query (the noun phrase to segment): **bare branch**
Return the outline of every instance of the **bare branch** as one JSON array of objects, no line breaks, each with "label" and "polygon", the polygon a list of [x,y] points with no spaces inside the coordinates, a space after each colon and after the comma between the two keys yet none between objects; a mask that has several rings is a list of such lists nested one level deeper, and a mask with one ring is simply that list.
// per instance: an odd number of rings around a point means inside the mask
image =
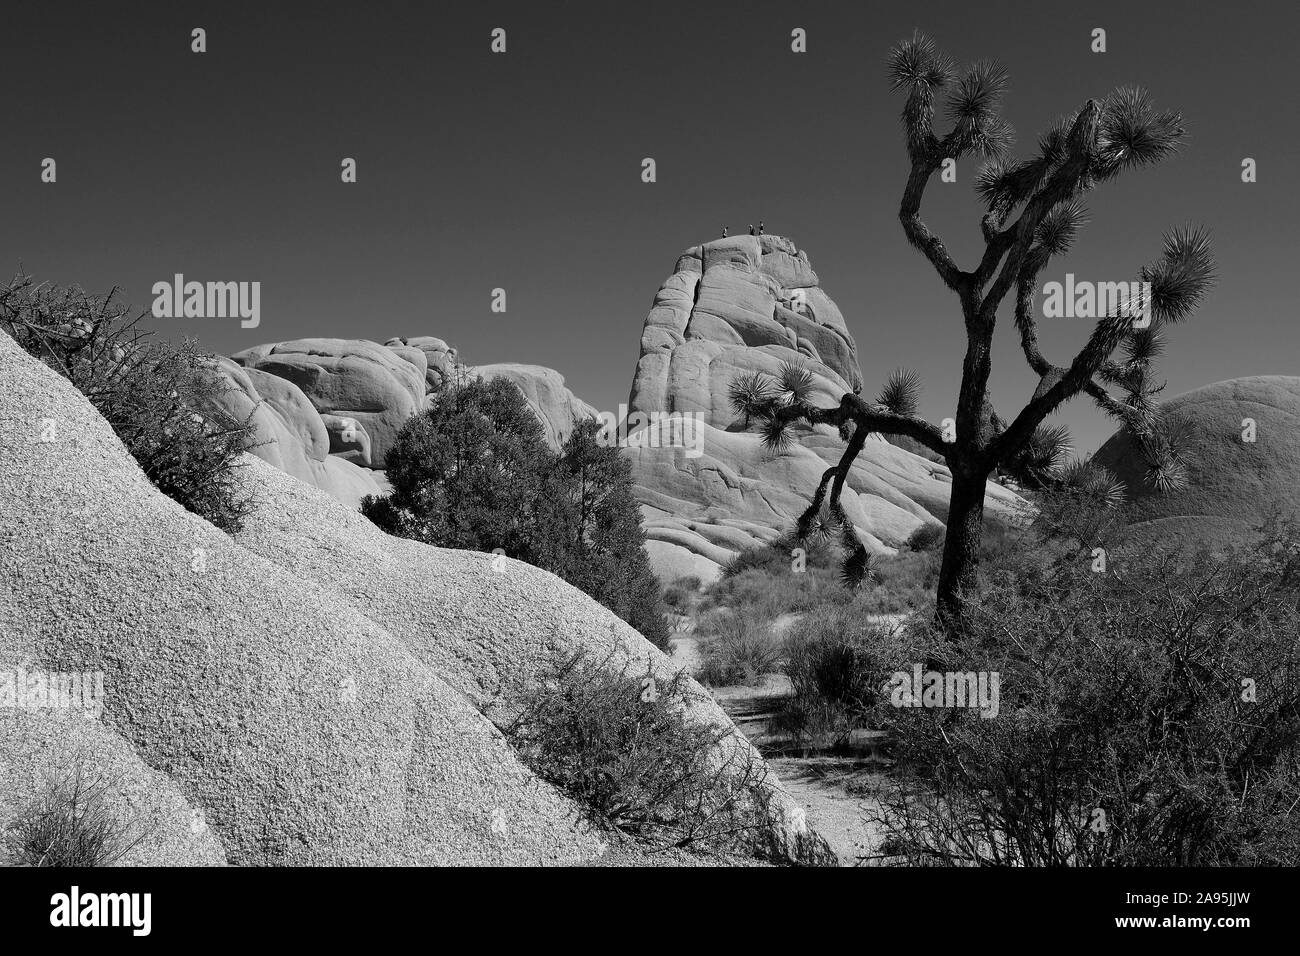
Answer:
[{"label": "bare branch", "polygon": [[924,190],[930,177],[938,167],[941,157],[919,157],[914,162],[899,210],[899,218],[909,242],[926,256],[949,288],[955,290],[960,288],[963,276],[941,240],[933,234],[920,218],[919,210]]}]

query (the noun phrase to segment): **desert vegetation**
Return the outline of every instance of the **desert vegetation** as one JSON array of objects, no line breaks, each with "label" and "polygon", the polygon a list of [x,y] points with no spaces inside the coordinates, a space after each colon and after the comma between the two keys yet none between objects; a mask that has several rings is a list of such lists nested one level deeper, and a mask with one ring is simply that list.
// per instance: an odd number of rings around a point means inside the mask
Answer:
[{"label": "desert vegetation", "polygon": [[577,424],[557,455],[545,443],[540,425],[519,389],[509,381],[472,379],[448,383],[428,410],[408,420],[386,462],[393,493],[365,498],[360,510],[386,532],[436,546],[498,552],[552,571],[607,606],[660,648],[667,646],[668,633],[660,584],[650,569],[639,512],[631,494],[630,468],[617,448],[601,446],[593,420]]},{"label": "desert vegetation", "polygon": [[[803,539],[818,525],[828,525],[842,545],[844,579],[853,586],[869,578],[871,558],[840,502],[848,472],[871,432],[901,436],[928,449],[948,463],[953,479],[942,560],[936,585],[936,615],[955,636],[962,630],[964,593],[974,585],[982,533],[986,481],[1000,470],[1031,489],[1052,482],[1070,444],[1067,431],[1044,422],[1063,403],[1082,394],[1130,430],[1147,464],[1147,479],[1159,488],[1174,488],[1184,479],[1183,450],[1162,425],[1154,397],[1162,387],[1151,374],[1169,328],[1191,316],[1213,282],[1214,265],[1207,234],[1198,227],[1167,232],[1160,257],[1138,271],[1149,294],[1103,309],[1084,347],[1064,366],[1050,361],[1039,344],[1034,298],[1040,276],[1052,260],[1068,252],[1086,220],[1085,197],[1089,191],[1128,172],[1156,164],[1177,150],[1186,130],[1179,112],[1157,110],[1146,91],[1127,87],[1088,101],[1045,131],[1032,158],[1010,159],[1014,134],[999,105],[1009,78],[998,64],[981,60],[959,75],[950,58],[920,33],[894,47],[887,64],[892,89],[905,95],[902,119],[910,170],[898,214],[905,235],[959,300],[966,344],[957,408],[951,433],[917,415],[920,378],[910,370],[896,370],[873,400],[848,392],[833,409],[809,404],[806,370],[785,366],[776,378],[759,373],[737,381],[729,398],[746,423],[754,419],[771,449],[783,450],[795,422],[837,426],[847,445],[839,463],[825,471],[796,530]],[[979,223],[986,249],[974,269],[962,270],[919,214],[926,186],[946,161],[974,154],[987,159],[974,184],[986,211]],[[1026,406],[1008,419],[999,414],[990,400],[992,342],[999,308],[1014,291],[1014,320],[1024,358],[1041,383]],[[952,126],[942,137],[933,128],[940,96]]]},{"label": "desert vegetation", "polygon": [[[155,339],[113,292],[95,296],[81,289],[36,282],[21,273],[0,290],[0,327],[28,352],[76,385],[108,422],[152,483],[182,506],[227,532],[236,532],[251,509],[251,500],[238,481],[241,455],[250,447],[252,426],[228,413],[212,399],[229,386],[214,370],[211,356],[201,351],[193,339],[177,344]],[[41,427],[54,430],[35,437],[42,441],[58,440],[56,421]]]},{"label": "desert vegetation", "polygon": [[516,700],[517,714],[504,731],[526,764],[588,809],[595,824],[656,850],[675,849],[709,852],[753,851],[763,825],[762,806],[754,794],[764,785],[768,771],[751,747],[737,746],[733,728],[688,720],[684,712],[693,692],[686,672],[678,671],[670,680],[657,682],[651,673],[615,667],[585,651],[554,660]]},{"label": "desert vegetation", "polygon": [[986,583],[969,632],[956,647],[930,627],[919,625],[907,634],[911,659],[960,662],[960,669],[999,671],[1004,699],[997,720],[967,711],[897,708],[877,700],[877,723],[891,731],[897,787],[885,802],[886,859],[909,864],[1050,866],[1283,864],[1293,862],[1300,842],[1300,822],[1293,812],[1300,794],[1300,656],[1293,638],[1300,623],[1300,542],[1292,531],[1272,535],[1267,547],[1179,556],[1143,549],[1125,554],[1104,574],[1077,560],[1043,560],[1002,569]]},{"label": "desert vegetation", "polygon": [[46,778],[43,791],[20,812],[3,832],[3,846],[7,855],[6,865],[48,867],[93,867],[114,865],[147,839],[151,831],[137,821],[113,811],[110,799],[114,790],[114,781],[95,776],[80,763]]},{"label": "desert vegetation", "polygon": [[[1031,525],[1002,531],[1000,546],[984,548],[967,630],[956,638],[922,605],[895,621],[871,616],[858,605],[865,589],[800,614],[774,653],[789,689],[776,700],[767,735],[826,753],[843,752],[854,732],[870,733],[883,759],[849,780],[849,793],[873,801],[867,821],[883,838],[860,862],[885,865],[1014,866],[1254,865],[1293,862],[1300,840],[1300,649],[1300,537],[1294,527],[1275,522],[1261,528],[1259,543],[1195,551],[1159,549],[1129,539],[1122,491],[1097,470],[1074,467],[1062,485],[1031,494],[1038,509]],[[966,708],[900,706],[891,694],[891,676],[917,666],[939,671],[997,673],[1000,680],[1000,704],[994,720]],[[905,566],[929,555],[931,575],[938,569],[932,534],[917,534],[918,551],[899,555]],[[781,564],[750,555],[741,574],[780,575]],[[745,599],[725,577],[718,592]],[[712,663],[716,673],[744,676]]]}]

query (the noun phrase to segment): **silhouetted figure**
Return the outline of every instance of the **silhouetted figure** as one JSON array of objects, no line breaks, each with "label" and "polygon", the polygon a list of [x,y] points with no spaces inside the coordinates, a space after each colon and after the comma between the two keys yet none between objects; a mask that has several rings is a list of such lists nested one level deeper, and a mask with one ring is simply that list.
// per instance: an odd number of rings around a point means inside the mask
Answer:
[{"label": "silhouetted figure", "polygon": [[729,231],[728,227],[725,224],[722,228],[722,237],[727,239]]},{"label": "silhouetted figure", "polygon": [[753,224],[749,224],[749,234],[752,236],[756,235],[755,228]]},{"label": "silhouetted figure", "polygon": [[764,225],[761,219],[758,228],[758,235],[764,235]]}]

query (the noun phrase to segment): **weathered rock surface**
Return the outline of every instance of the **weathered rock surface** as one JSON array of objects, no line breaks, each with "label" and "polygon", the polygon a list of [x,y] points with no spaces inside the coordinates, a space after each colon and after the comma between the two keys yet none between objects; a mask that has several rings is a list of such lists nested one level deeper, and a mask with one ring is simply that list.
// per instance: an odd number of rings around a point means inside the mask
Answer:
[{"label": "weathered rock surface", "polygon": [[560,373],[541,366],[507,363],[468,367],[458,365],[457,351],[432,335],[391,339],[383,346],[367,340],[309,339],[251,347],[219,362],[220,369],[238,389],[221,402],[240,418],[254,412],[258,457],[355,508],[363,496],[387,491],[384,461],[406,419],[426,407],[427,399],[441,390],[453,374],[507,379],[520,388],[542,425],[546,441],[557,450],[579,420],[595,415],[595,409],[572,394]]},{"label": "weathered rock surface", "polygon": [[[646,319],[629,405],[631,413],[695,413],[703,418],[701,454],[693,458],[683,447],[630,447],[636,497],[642,508],[653,567],[664,581],[687,575],[710,581],[738,551],[770,541],[791,528],[809,501],[824,470],[839,460],[845,444],[832,429],[802,430],[790,450],[778,456],[767,451],[729,404],[728,387],[740,375],[761,370],[775,377],[785,361],[802,363],[813,375],[812,403],[830,406],[862,382],[855,344],[837,307],[823,290],[806,254],[780,236],[740,236],[706,243],[683,252],[672,275],[663,284]],[[951,478],[947,468],[882,441],[869,441],[850,474],[842,502],[869,549],[892,552],[921,524],[946,519]],[[1002,487],[990,483],[986,505],[993,519],[1010,518],[1021,499]]]},{"label": "weathered rock surface", "polygon": [[[663,682],[676,670],[669,659],[620,618],[556,576],[528,564],[483,553],[436,548],[384,534],[365,519],[297,482],[268,471],[260,484],[272,506],[261,509],[237,537],[241,544],[297,576],[343,598],[403,640],[411,653],[469,699],[482,712],[493,717],[512,689],[521,688],[554,655],[584,650],[610,668],[649,671]],[[826,846],[807,826],[800,811],[774,776],[754,795],[767,809],[770,826],[764,837],[789,858],[808,863],[829,863]],[[731,722],[703,689],[691,682],[696,698],[688,708],[696,720],[730,728]],[[749,759],[760,759],[738,732],[728,745]]]},{"label": "weathered rock surface", "polygon": [[[339,438],[340,456],[330,455],[335,440],[325,420],[296,385],[269,373],[241,367],[229,359],[219,358],[216,366],[233,387],[216,399],[226,410],[242,420],[251,416],[254,428],[252,454],[298,479],[322,490],[355,508],[366,494],[379,494],[384,486],[375,473],[360,465],[370,457],[368,439],[363,430],[355,448],[345,446]],[[331,417],[341,436],[343,429],[338,418]]]},{"label": "weathered rock surface", "polygon": [[[130,744],[99,721],[74,711],[44,710],[21,711],[7,708],[0,710],[0,833],[29,808],[32,800],[74,783],[108,783],[103,808],[123,826],[122,835],[126,842],[146,833],[147,838],[114,862],[122,866],[224,866],[227,858],[215,831],[207,825],[200,811],[191,805],[173,780],[145,764]],[[0,865],[16,865],[20,860],[0,842]]]},{"label": "weathered rock surface", "polygon": [[[642,510],[652,565],[663,581],[691,575],[708,582],[738,552],[767,543],[789,530],[806,507],[823,473],[844,449],[839,437],[810,431],[779,456],[765,449],[756,433],[727,432],[704,425],[702,456],[691,458],[685,448],[628,448],[635,483],[634,492]],[[869,551],[893,554],[921,524],[946,520],[951,476],[947,468],[873,437],[852,467],[841,501]],[[990,482],[985,503],[992,519],[1012,520],[1021,502],[1017,494]]]},{"label": "weathered rock surface", "polygon": [[329,453],[364,468],[373,468],[372,442],[363,425],[354,418],[322,414],[321,419],[329,437]]},{"label": "weathered rock surface", "polygon": [[822,289],[805,253],[780,236],[736,236],[690,248],[681,255],[674,272],[661,287],[644,325],[639,358],[629,401],[631,412],[698,412],[714,427],[726,428],[738,422],[726,395],[732,379],[746,371],[774,372],[786,361],[805,364],[814,375],[814,400],[829,402],[862,383],[855,345],[838,309]]},{"label": "weathered rock surface", "polygon": [[[526,864],[595,862],[607,848],[574,803],[525,769],[490,718],[504,689],[528,680],[550,649],[580,648],[647,665],[666,678],[667,659],[603,607],[546,572],[512,561],[497,573],[492,556],[436,549],[384,535],[344,504],[249,455],[245,474],[260,502],[238,539],[223,534],[153,489],[105,422],[73,387],[0,335],[0,377],[12,386],[0,393],[0,669],[39,666],[50,671],[103,672],[104,710],[90,734],[95,767],[127,766],[118,797],[172,823],[200,814],[213,839],[189,842],[174,824],[141,848],[141,860],[248,864]],[[0,744],[0,766],[15,767],[18,784],[0,798],[1,807],[21,807],[35,796],[28,768],[48,754],[76,752],[82,731],[48,724],[49,714],[18,712]],[[770,807],[769,844],[793,859],[824,861],[825,847],[775,780],[754,795]],[[45,419],[55,420],[60,441],[33,440]],[[692,708],[699,719],[727,721],[711,702]],[[751,753],[737,734],[725,746]]]},{"label": "weathered rock surface", "polygon": [[[1171,544],[1222,545],[1248,539],[1261,522],[1274,516],[1300,519],[1300,376],[1253,376],[1210,384],[1171,399],[1161,407],[1169,422],[1187,428],[1185,458],[1189,482],[1181,491],[1159,492],[1144,480],[1145,461],[1124,429],[1112,436],[1097,452],[1093,460],[1111,469],[1125,483],[1133,513],[1133,530]],[[1255,421],[1255,442],[1243,441],[1246,418]]]},{"label": "weathered rock surface", "polygon": [[427,364],[420,349],[401,345],[396,350],[365,340],[314,338],[257,346],[230,356],[239,365],[269,373],[296,385],[320,413],[353,418],[362,424],[370,438],[373,461],[381,468],[404,421],[423,406]]},{"label": "weathered rock surface", "polygon": [[426,392],[434,392],[441,389],[447,377],[458,363],[457,350],[442,339],[430,336],[390,338],[385,344],[390,348],[405,346],[414,347],[424,353],[426,361]]},{"label": "weathered rock surface", "polygon": [[[336,592],[308,581],[248,550],[153,489],[107,425],[76,390],[0,335],[0,377],[11,385],[0,394],[0,585],[6,613],[0,620],[0,668],[37,663],[49,671],[103,671],[105,694],[102,729],[124,741],[146,766],[169,777],[214,831],[230,862],[242,864],[326,864],[575,863],[595,859],[604,844],[581,824],[575,805],[527,771],[492,724],[388,631]],[[333,500],[250,457],[250,478],[273,475],[316,502]],[[33,440],[42,419],[54,419],[62,439],[53,443]],[[298,512],[294,519],[315,526],[322,517]],[[23,729],[24,738],[39,741],[39,730]]]}]

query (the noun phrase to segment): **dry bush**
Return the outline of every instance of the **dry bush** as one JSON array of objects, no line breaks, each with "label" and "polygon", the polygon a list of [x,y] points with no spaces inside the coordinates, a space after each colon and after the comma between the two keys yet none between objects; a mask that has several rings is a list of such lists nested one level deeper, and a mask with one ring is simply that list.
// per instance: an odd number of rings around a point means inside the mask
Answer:
[{"label": "dry bush", "polygon": [[715,614],[709,618],[708,627],[711,636],[701,647],[703,662],[697,677],[702,683],[714,686],[728,686],[759,683],[764,675],[778,671],[783,655],[783,643],[774,632],[771,620],[757,614],[734,610]]},{"label": "dry bush", "polygon": [[136,848],[152,831],[115,815],[109,805],[110,796],[115,789],[113,781],[91,777],[78,763],[71,771],[48,779],[44,792],[18,815],[6,829],[4,842],[14,866],[91,867],[111,866]]},{"label": "dry bush", "polygon": [[968,711],[880,707],[878,720],[892,728],[899,790],[886,801],[887,859],[908,864],[1050,866],[1294,864],[1300,846],[1300,665],[1300,542],[1284,533],[1262,546],[1227,554],[1173,555],[1150,551],[1112,552],[1107,573],[1094,573],[1090,556],[1067,552],[1055,563],[987,587],[972,607],[970,629],[956,645],[913,629],[914,657],[941,670],[994,670],[1000,672],[1000,713],[990,720]]},{"label": "dry bush", "polygon": [[238,531],[253,504],[237,477],[242,455],[251,446],[252,422],[239,420],[214,402],[214,398],[231,387],[216,371],[210,358],[191,340],[179,346],[155,341],[138,326],[139,318],[128,319],[129,308],[114,301],[114,292],[97,297],[82,290],[35,283],[21,274],[0,290],[0,325],[20,346],[70,381],[106,419],[153,485],[184,507],[227,532]]},{"label": "dry bush", "polygon": [[555,660],[516,701],[518,715],[504,730],[526,765],[585,807],[598,825],[633,838],[651,848],[726,851],[753,846],[766,823],[758,795],[765,791],[769,771],[751,748],[736,745],[733,728],[689,721],[683,713],[691,694],[685,672],[677,672],[671,680],[656,682],[649,674],[621,671],[583,651]]}]

